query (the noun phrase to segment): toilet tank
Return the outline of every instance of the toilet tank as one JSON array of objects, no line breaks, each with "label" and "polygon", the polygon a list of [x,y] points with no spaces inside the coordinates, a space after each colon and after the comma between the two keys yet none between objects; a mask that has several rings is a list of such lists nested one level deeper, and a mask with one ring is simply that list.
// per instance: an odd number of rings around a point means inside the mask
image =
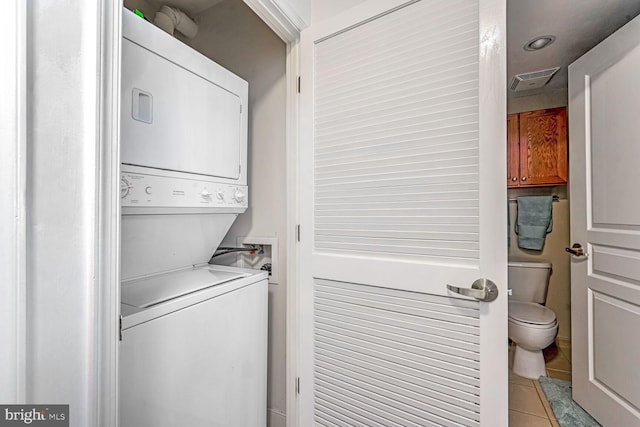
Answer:
[{"label": "toilet tank", "polygon": [[547,262],[521,261],[511,260],[508,264],[508,286],[512,291],[511,299],[520,301],[533,302],[544,304],[546,299],[549,281],[552,265]]}]

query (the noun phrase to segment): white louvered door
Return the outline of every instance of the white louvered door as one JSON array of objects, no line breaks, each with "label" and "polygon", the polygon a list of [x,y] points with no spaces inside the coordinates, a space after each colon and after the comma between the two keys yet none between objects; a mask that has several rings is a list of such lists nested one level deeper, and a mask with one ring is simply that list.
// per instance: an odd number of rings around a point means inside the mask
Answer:
[{"label": "white louvered door", "polygon": [[[506,116],[505,0],[371,0],[301,33],[301,95],[300,204],[301,221],[299,306],[300,426],[507,426],[506,188],[502,185],[506,167],[504,120]],[[499,288],[498,300],[487,303],[448,292],[446,284],[469,288],[477,278],[490,278]]]}]

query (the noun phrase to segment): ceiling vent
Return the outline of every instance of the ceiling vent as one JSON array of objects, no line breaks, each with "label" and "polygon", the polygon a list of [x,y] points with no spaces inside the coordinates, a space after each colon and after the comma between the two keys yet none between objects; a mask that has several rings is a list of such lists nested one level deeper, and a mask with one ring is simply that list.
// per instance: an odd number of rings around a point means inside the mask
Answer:
[{"label": "ceiling vent", "polygon": [[541,88],[541,87],[545,86],[560,68],[560,67],[552,68],[534,72],[515,75],[512,80],[510,86],[510,90],[518,92],[519,91],[523,91]]}]

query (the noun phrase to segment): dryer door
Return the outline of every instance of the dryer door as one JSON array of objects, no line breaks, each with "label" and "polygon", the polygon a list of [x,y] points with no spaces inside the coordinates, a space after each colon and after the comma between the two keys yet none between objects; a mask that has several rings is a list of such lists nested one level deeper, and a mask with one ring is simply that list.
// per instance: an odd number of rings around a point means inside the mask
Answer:
[{"label": "dryer door", "polygon": [[128,164],[237,180],[240,176],[242,128],[241,123],[242,114],[240,96],[201,76],[125,38],[122,45],[122,162]]}]

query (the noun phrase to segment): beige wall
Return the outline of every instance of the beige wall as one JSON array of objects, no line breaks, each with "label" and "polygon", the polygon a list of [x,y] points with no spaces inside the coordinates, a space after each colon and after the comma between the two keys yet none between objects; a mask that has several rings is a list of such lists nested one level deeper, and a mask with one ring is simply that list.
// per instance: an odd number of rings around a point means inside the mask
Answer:
[{"label": "beige wall", "polygon": [[534,96],[524,96],[520,95],[517,97],[510,96],[507,103],[507,108],[508,114],[537,110],[542,109],[560,107],[568,105],[568,91],[566,88],[548,91]]},{"label": "beige wall", "polygon": [[[277,237],[279,248],[279,285],[269,285],[269,305],[268,402],[270,425],[276,427],[285,425],[286,399],[286,282],[285,274],[286,268],[286,163],[285,152],[286,130],[286,46],[241,0],[226,0],[194,17],[199,24],[199,31],[195,39],[186,42],[194,48],[249,82],[249,119],[248,138],[249,208],[245,214],[239,216],[221,245],[236,246],[236,236]],[[217,258],[220,263],[232,265],[235,261],[234,255]]]},{"label": "beige wall", "polygon": [[[556,313],[559,325],[559,338],[569,340],[571,339],[570,257],[563,248],[570,246],[570,216],[568,194],[566,186],[530,189],[512,189],[508,191],[510,199],[526,195],[557,194],[561,200],[553,203],[553,231],[547,235],[543,251],[536,251],[520,249],[517,244],[517,238],[514,229],[517,213],[517,207],[515,202],[509,202],[511,223],[510,227],[511,245],[509,249],[509,258],[515,258],[533,260],[545,260],[551,262],[553,270],[550,282],[546,305]],[[508,104],[508,113],[514,113],[563,106],[567,106],[567,90],[558,90],[547,93],[528,97],[521,97],[509,99]]]},{"label": "beige wall", "polygon": [[570,233],[569,220],[569,202],[566,198],[566,189],[559,187],[546,189],[534,190],[509,190],[509,197],[514,198],[522,195],[557,194],[561,197],[561,201],[553,203],[553,231],[547,235],[543,251],[528,250],[519,248],[517,244],[517,236],[514,229],[517,213],[517,207],[515,202],[509,202],[511,223],[510,229],[511,243],[509,250],[509,258],[533,260],[544,260],[551,263],[553,269],[549,287],[546,305],[556,313],[559,326],[558,338],[570,340],[571,336],[570,295],[570,258],[563,248],[569,246]]}]

